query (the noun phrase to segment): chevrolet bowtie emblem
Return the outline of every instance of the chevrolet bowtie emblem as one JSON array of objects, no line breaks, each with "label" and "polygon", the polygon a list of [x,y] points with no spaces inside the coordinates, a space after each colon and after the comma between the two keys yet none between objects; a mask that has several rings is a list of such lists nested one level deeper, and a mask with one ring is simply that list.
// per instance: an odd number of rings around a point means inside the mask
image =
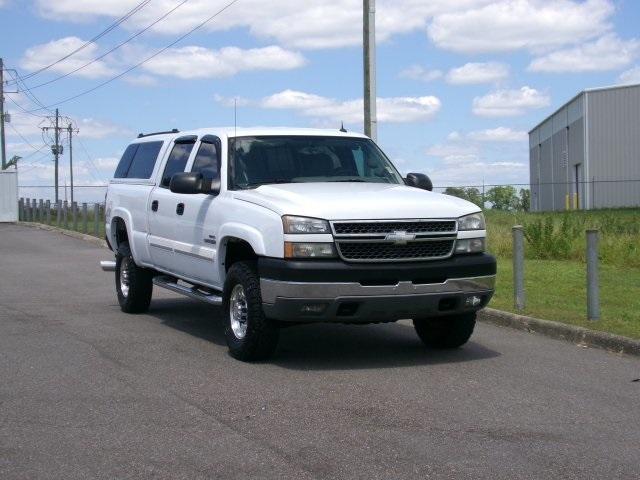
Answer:
[{"label": "chevrolet bowtie emblem", "polygon": [[399,245],[403,245],[410,241],[415,239],[417,235],[410,233],[405,232],[407,231],[395,231],[386,235],[385,240],[394,242],[394,244]]}]

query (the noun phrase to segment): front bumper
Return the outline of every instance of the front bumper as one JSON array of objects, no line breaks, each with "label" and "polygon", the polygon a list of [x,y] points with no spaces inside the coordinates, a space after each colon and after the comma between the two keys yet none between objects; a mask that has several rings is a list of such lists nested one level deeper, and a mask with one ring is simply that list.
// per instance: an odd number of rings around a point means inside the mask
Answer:
[{"label": "front bumper", "polygon": [[491,255],[481,254],[454,257],[444,260],[431,262],[377,265],[357,265],[336,261],[290,261],[279,259],[261,258],[258,264],[264,312],[268,317],[284,321],[306,321],[371,322],[394,321],[400,319],[449,315],[478,310],[488,303],[494,291],[496,267],[495,260]]}]

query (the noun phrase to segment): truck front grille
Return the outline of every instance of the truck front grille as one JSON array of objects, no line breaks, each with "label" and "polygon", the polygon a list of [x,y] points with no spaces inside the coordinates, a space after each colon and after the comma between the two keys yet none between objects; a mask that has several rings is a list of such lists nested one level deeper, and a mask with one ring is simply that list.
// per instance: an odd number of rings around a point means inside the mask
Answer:
[{"label": "truck front grille", "polygon": [[342,242],[338,241],[336,244],[340,255],[344,260],[351,261],[400,261],[421,260],[445,258],[451,255],[455,239],[443,239],[441,240],[415,241],[408,242],[400,245],[393,243],[381,241],[375,242]]},{"label": "truck front grille", "polygon": [[452,255],[457,232],[457,219],[407,219],[394,220],[354,220],[334,221],[330,222],[338,253],[343,260],[353,262],[387,262],[433,260],[446,258]]},{"label": "truck front grille", "polygon": [[387,234],[396,231],[403,231],[409,233],[421,234],[438,233],[454,233],[456,230],[456,220],[415,220],[407,221],[399,220],[397,221],[381,221],[377,222],[365,221],[356,221],[334,222],[332,223],[335,235],[374,235]]}]

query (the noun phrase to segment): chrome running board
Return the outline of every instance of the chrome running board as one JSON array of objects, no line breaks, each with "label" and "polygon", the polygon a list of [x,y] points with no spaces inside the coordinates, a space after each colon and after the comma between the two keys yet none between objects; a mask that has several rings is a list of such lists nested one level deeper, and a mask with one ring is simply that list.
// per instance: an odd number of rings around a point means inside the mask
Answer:
[{"label": "chrome running board", "polygon": [[222,306],[222,297],[216,294],[203,292],[196,286],[189,287],[184,285],[178,284],[176,278],[166,275],[160,275],[153,278],[153,284],[188,297],[202,301],[214,305]]}]

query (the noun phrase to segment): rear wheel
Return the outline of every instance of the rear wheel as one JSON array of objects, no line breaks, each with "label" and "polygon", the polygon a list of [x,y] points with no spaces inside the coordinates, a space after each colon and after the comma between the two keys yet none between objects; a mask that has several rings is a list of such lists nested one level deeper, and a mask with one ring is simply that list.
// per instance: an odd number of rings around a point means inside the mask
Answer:
[{"label": "rear wheel", "polygon": [[136,265],[131,254],[131,251],[128,243],[124,242],[119,245],[116,257],[116,263],[115,278],[117,295],[121,310],[127,313],[142,313],[148,310],[152,295],[152,272],[149,270]]},{"label": "rear wheel", "polygon": [[416,319],[413,321],[416,332],[425,345],[432,348],[445,349],[450,349],[459,347],[467,343],[473,332],[475,325],[476,313],[473,312],[451,316],[422,319]]},{"label": "rear wheel", "polygon": [[223,295],[223,310],[226,322],[225,329],[225,335],[230,353],[234,358],[244,361],[251,361],[265,359],[272,355],[277,345],[279,334],[279,330],[276,324],[264,315],[260,290],[260,283],[253,264],[249,262],[237,262],[229,269],[225,283]]}]

